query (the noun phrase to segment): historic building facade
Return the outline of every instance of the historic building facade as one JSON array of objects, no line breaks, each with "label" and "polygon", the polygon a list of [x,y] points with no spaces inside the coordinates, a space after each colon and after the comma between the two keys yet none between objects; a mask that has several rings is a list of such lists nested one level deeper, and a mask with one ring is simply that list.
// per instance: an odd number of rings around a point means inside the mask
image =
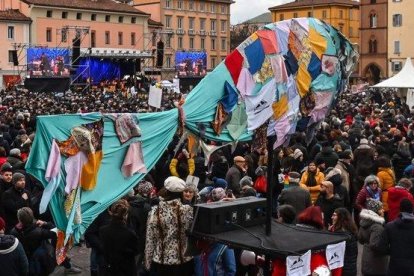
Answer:
[{"label": "historic building facade", "polygon": [[361,15],[360,24],[360,34],[361,38],[360,51],[360,59],[359,63],[360,67],[361,77],[372,84],[378,83],[380,80],[389,76],[387,54],[389,50],[388,45],[388,30],[389,26],[388,15],[388,0],[361,0],[360,5]]},{"label": "historic building facade", "polygon": [[390,0],[388,4],[388,70],[388,76],[394,75],[400,71],[407,57],[414,58],[414,47],[412,47],[412,41],[411,32],[414,27],[414,6],[412,2],[408,0]]},{"label": "historic building facade", "polygon": [[269,8],[272,14],[272,18],[274,22],[301,17],[313,17],[322,20],[335,27],[339,30],[355,44],[359,44],[359,2],[348,0],[296,0],[296,1],[289,3],[276,6]]},{"label": "historic building facade", "polygon": [[221,62],[230,51],[230,5],[234,2],[231,0],[134,0],[134,6],[140,10],[150,14],[152,19],[163,23],[163,30],[157,34],[157,40],[162,40],[164,44],[164,58],[163,67],[171,69],[175,67],[175,54],[177,51],[200,52],[207,52],[207,69],[211,70]]},{"label": "historic building facade", "polygon": [[29,30],[31,22],[30,18],[29,18],[16,9],[9,9],[5,10],[0,10],[0,33],[4,36],[0,41],[0,90],[19,81],[20,79],[18,72],[25,68],[21,68],[21,62],[25,55],[25,49],[19,50],[17,45],[29,43]]}]

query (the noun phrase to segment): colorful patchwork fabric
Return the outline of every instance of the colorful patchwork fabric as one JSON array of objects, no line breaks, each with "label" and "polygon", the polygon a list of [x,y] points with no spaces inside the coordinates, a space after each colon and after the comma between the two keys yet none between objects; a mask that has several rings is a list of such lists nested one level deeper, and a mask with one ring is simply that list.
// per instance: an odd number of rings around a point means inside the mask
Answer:
[{"label": "colorful patchwork fabric", "polygon": [[217,135],[220,135],[223,128],[223,124],[225,124],[228,119],[228,114],[224,109],[223,105],[220,103],[218,103],[216,110],[215,118],[213,122],[211,124],[213,129]]},{"label": "colorful patchwork fabric", "polygon": [[321,62],[315,53],[312,53],[312,56],[307,69],[308,69],[309,72],[312,78],[312,81],[316,79],[320,74],[322,70],[321,67]]},{"label": "colorful patchwork fabric", "polygon": [[276,83],[286,83],[288,78],[288,74],[286,68],[286,67],[283,56],[281,55],[275,55],[270,57],[269,57],[273,72]]},{"label": "colorful patchwork fabric", "polygon": [[88,153],[87,156],[87,162],[83,165],[81,175],[81,181],[80,179],[81,187],[85,190],[92,190],[95,188],[97,181],[98,174],[102,159],[103,159],[103,154],[102,150],[100,150],[93,153]]},{"label": "colorful patchwork fabric", "polygon": [[257,128],[267,121],[273,114],[272,103],[274,102],[276,94],[276,83],[274,78],[265,85],[262,88],[258,94],[253,96],[245,96],[246,111],[248,119],[248,130],[253,130]]},{"label": "colorful patchwork fabric", "polygon": [[277,120],[285,114],[288,110],[288,96],[285,94],[281,96],[279,101],[275,102],[272,105],[273,113],[273,117],[276,121]]},{"label": "colorful patchwork fabric", "polygon": [[80,150],[73,136],[70,136],[67,140],[63,141],[56,141],[59,147],[60,153],[67,157],[70,156],[76,155]]},{"label": "colorful patchwork fabric", "polygon": [[261,44],[260,40],[255,40],[253,43],[246,47],[244,51],[248,61],[249,65],[249,70],[251,74],[254,74],[261,69],[263,62],[265,58],[265,55],[262,44]]},{"label": "colorful patchwork fabric", "polygon": [[285,58],[285,63],[288,74],[289,75],[296,75],[297,72],[299,68],[297,59],[296,58],[293,53],[289,50],[284,58]]},{"label": "colorful patchwork fabric", "polygon": [[235,85],[237,86],[240,73],[243,67],[243,64],[244,58],[238,50],[237,49],[227,56],[225,60],[225,64],[231,75]]},{"label": "colorful patchwork fabric", "polygon": [[310,89],[311,84],[312,82],[312,78],[306,66],[301,64],[299,67],[299,68],[296,79],[298,91],[300,96],[303,97],[307,94]]},{"label": "colorful patchwork fabric", "polygon": [[247,95],[252,95],[255,85],[255,82],[252,75],[248,69],[247,68],[243,68],[241,71],[237,85],[237,89],[238,89],[242,98],[243,98]]},{"label": "colorful patchwork fabric", "polygon": [[225,93],[224,97],[220,101],[225,111],[225,112],[230,113],[236,107],[238,100],[238,95],[234,88],[230,85],[230,83],[226,81],[225,84]]},{"label": "colorful patchwork fabric", "polygon": [[136,117],[132,114],[128,114],[124,113],[125,114],[115,115],[117,116],[115,120],[115,129],[119,139],[122,144],[128,141],[133,138],[142,136],[141,135],[141,130],[138,125],[138,121]]},{"label": "colorful patchwork fabric", "polygon": [[263,62],[262,65],[261,69],[255,74],[254,73],[253,79],[254,77],[255,82],[263,85],[267,83],[271,78],[274,78],[274,74],[270,58],[266,57]]},{"label": "colorful patchwork fabric", "polygon": [[263,46],[264,53],[267,54],[275,54],[279,52],[278,45],[276,37],[276,33],[274,31],[270,30],[262,29],[264,30],[259,30],[258,29],[257,34]]},{"label": "colorful patchwork fabric", "polygon": [[66,175],[66,183],[65,190],[66,194],[69,194],[75,189],[79,186],[81,177],[82,170],[83,166],[87,163],[88,159],[86,154],[81,151],[76,154],[76,155],[68,157],[64,163],[65,167]]},{"label": "colorful patchwork fabric", "polygon": [[338,58],[336,56],[328,55],[322,55],[321,70],[330,76],[332,76],[336,73],[338,68],[339,62]]},{"label": "colorful patchwork fabric", "polygon": [[322,56],[325,52],[327,48],[327,42],[325,38],[318,32],[312,27],[310,27],[309,30],[309,43],[312,50],[317,56],[320,59],[322,59]]},{"label": "colorful patchwork fabric", "polygon": [[234,140],[238,140],[238,139],[245,130],[247,125],[247,117],[245,104],[242,101],[235,109],[232,113],[231,115],[231,119],[227,126],[230,135]]}]

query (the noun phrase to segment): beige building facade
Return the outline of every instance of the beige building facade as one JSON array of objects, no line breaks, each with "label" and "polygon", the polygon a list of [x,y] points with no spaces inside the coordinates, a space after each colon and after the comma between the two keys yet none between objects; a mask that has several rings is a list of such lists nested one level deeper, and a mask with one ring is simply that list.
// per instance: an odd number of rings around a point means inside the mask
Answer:
[{"label": "beige building facade", "polygon": [[12,85],[18,82],[20,78],[19,72],[22,69],[20,64],[25,56],[25,49],[18,49],[17,45],[29,43],[29,37],[31,20],[17,9],[9,9],[5,10],[0,10],[0,32],[2,39],[0,39],[0,90],[8,86],[8,85]]},{"label": "beige building facade", "polygon": [[230,0],[134,0],[134,6],[140,10],[150,14],[153,20],[160,21],[163,25],[163,29],[157,35],[157,39],[164,41],[164,60],[163,67],[174,71],[175,63],[175,54],[177,51],[200,52],[207,52],[207,69],[211,70],[221,62],[227,55],[230,51],[230,5],[234,2]]},{"label": "beige building facade", "polygon": [[404,64],[406,58],[409,57],[414,58],[414,49],[411,36],[414,26],[414,3],[409,0],[388,0],[388,66],[389,78],[399,72]]}]

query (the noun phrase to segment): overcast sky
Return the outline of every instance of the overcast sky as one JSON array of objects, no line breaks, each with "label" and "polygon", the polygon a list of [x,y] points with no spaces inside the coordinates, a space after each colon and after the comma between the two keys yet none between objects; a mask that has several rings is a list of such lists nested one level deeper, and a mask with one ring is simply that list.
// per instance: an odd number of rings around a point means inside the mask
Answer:
[{"label": "overcast sky", "polygon": [[292,2],[295,0],[235,0],[235,3],[231,5],[231,24],[237,24],[245,21],[263,13],[269,12],[268,8],[281,4]]}]

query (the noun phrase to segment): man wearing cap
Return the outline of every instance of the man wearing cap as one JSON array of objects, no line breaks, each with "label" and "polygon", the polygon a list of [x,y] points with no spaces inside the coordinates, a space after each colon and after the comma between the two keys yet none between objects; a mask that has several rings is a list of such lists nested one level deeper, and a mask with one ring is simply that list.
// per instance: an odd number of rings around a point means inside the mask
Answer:
[{"label": "man wearing cap", "polygon": [[234,162],[233,166],[229,169],[226,175],[226,180],[228,184],[228,189],[231,189],[233,193],[236,197],[240,196],[241,187],[240,185],[240,181],[247,171],[245,159],[241,156],[235,156],[233,160]]},{"label": "man wearing cap", "polygon": [[[8,163],[6,162],[1,166],[0,171],[1,176],[0,181],[0,200],[1,198],[2,194],[12,186],[12,166]],[[0,214],[1,216],[1,212]]]},{"label": "man wearing cap", "polygon": [[10,150],[9,157],[7,158],[7,162],[13,167],[22,165],[23,163],[22,159],[21,158],[21,153],[20,149],[16,148],[14,148]]},{"label": "man wearing cap", "polygon": [[3,193],[1,199],[1,208],[3,211],[4,217],[6,221],[6,234],[18,223],[17,216],[17,212],[20,208],[25,207],[30,207],[30,196],[29,192],[25,188],[25,176],[20,173],[13,173],[12,180],[13,186]]},{"label": "man wearing cap", "polygon": [[308,190],[301,188],[299,184],[301,175],[296,172],[289,172],[289,183],[288,188],[284,189],[281,193],[278,199],[279,204],[282,205],[287,204],[293,206],[295,209],[297,214],[301,213],[304,210],[311,205],[311,200],[310,193]]}]

